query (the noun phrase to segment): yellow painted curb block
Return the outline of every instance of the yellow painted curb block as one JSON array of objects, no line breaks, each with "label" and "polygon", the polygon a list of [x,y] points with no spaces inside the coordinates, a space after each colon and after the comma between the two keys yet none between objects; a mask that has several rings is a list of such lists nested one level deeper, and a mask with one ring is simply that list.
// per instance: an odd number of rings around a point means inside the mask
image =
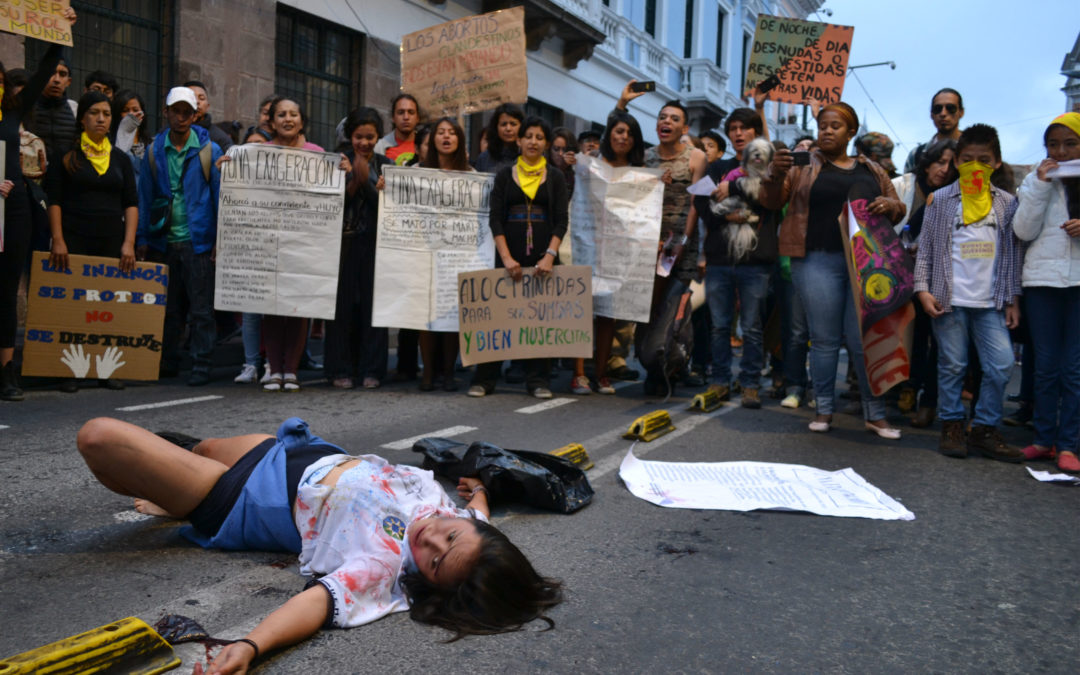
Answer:
[{"label": "yellow painted curb block", "polygon": [[718,391],[712,390],[708,390],[694,396],[688,409],[695,410],[705,413],[718,409],[723,405],[723,401]]},{"label": "yellow painted curb block", "polygon": [[665,410],[658,410],[638,418],[631,424],[627,432],[623,434],[623,438],[648,442],[665,434],[675,430],[669,412]]},{"label": "yellow painted curb block", "polygon": [[594,465],[583,445],[579,443],[572,443],[552,451],[549,454],[567,459],[575,466],[583,470],[587,470],[593,467]]},{"label": "yellow painted curb block", "polygon": [[0,660],[0,675],[71,675],[87,673],[153,675],[178,667],[181,663],[170,645],[150,626],[138,618],[130,617],[14,656]]}]

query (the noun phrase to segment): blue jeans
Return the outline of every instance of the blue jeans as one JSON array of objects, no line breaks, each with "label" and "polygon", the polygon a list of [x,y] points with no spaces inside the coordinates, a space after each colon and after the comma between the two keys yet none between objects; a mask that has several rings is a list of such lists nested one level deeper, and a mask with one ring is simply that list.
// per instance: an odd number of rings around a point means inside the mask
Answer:
[{"label": "blue jeans", "polygon": [[933,327],[939,350],[938,380],[938,417],[943,421],[964,421],[965,411],[962,401],[962,387],[968,365],[969,340],[974,342],[981,365],[982,379],[972,421],[973,425],[997,426],[1002,417],[1005,388],[1009,380],[1014,358],[1004,312],[991,308],[986,309],[953,307],[951,311],[933,320]]},{"label": "blue jeans", "polygon": [[216,336],[216,326],[213,313],[215,270],[210,251],[196,255],[190,242],[169,243],[163,259],[169,266],[169,278],[164,325],[163,345],[161,362],[163,367],[175,368],[179,365],[181,341],[184,331],[185,324],[190,324],[190,344],[192,360],[192,372],[210,372]]},{"label": "blue jeans", "polygon": [[855,367],[859,383],[864,417],[868,422],[886,418],[886,406],[882,397],[872,397],[866,374],[860,332],[844,254],[839,252],[808,251],[805,258],[792,260],[792,277],[806,313],[810,337],[810,367],[819,415],[832,415],[835,409],[835,388],[841,342],[846,343],[849,359]]},{"label": "blue jeans", "polygon": [[759,389],[764,356],[762,322],[762,312],[767,295],[770,273],[769,265],[707,266],[706,271],[706,297],[712,322],[711,335],[713,362],[711,382],[729,386],[732,379],[732,352],[730,339],[735,311],[735,294],[738,290],[743,338],[743,349],[740,365],[739,381],[743,388]]},{"label": "blue jeans", "polygon": [[242,324],[241,328],[242,342],[244,353],[245,364],[255,366],[260,365],[261,340],[261,324],[262,314],[244,312],[242,315]]},{"label": "blue jeans", "polygon": [[1035,443],[1044,447],[1056,446],[1059,451],[1076,451],[1080,435],[1080,287],[1059,288],[1045,287],[1025,287],[1024,292],[1028,314],[1028,326],[1034,351],[1034,411]]}]

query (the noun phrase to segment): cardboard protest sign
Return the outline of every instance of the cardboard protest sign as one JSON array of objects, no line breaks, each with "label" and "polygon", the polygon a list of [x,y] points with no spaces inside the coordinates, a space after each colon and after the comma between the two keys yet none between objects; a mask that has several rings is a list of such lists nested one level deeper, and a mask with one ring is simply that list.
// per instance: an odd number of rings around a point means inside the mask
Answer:
[{"label": "cardboard protest sign", "polygon": [[137,263],[133,272],[125,273],[119,269],[118,259],[75,255],[69,256],[69,270],[61,270],[50,265],[48,252],[34,251],[32,260],[22,372],[26,375],[73,378],[158,380],[169,269],[163,264]]},{"label": "cardboard protest sign", "polygon": [[745,82],[747,96],[762,81],[774,74],[778,76],[780,84],[767,93],[770,100],[793,103],[807,103],[811,98],[819,100],[823,105],[840,101],[844,85],[853,34],[853,27],[763,15],[759,14]]},{"label": "cardboard protest sign", "polygon": [[575,166],[575,189],[571,204],[573,264],[591,266],[594,310],[596,315],[630,321],[649,322],[664,192],[661,170],[630,167],[613,168],[602,160],[581,155]]},{"label": "cardboard protest sign", "polygon": [[528,96],[528,84],[525,47],[524,10],[521,6],[469,17],[433,26],[404,36],[401,45],[401,90],[416,96],[421,111],[429,117],[475,112],[492,109],[505,102],[525,103]]},{"label": "cardboard protest sign", "polygon": [[912,256],[905,250],[891,223],[886,217],[869,213],[867,199],[851,199],[840,223],[845,230],[844,242],[851,286],[858,315],[867,375],[874,396],[881,396],[892,387],[907,380],[910,374],[910,355],[915,311],[911,301],[914,293]]},{"label": "cardboard protest sign", "polygon": [[488,223],[493,175],[484,173],[448,171],[429,169],[388,167],[384,170],[385,188],[380,195],[372,321],[373,325],[447,332],[458,332],[457,282],[459,272],[490,269],[494,266],[495,246]]},{"label": "cardboard protest sign", "polygon": [[502,269],[459,274],[459,345],[463,365],[503,360],[554,357],[591,357],[593,352],[592,331],[593,314],[591,280],[591,267],[555,265],[552,276],[538,277],[534,268],[525,268],[522,281],[516,282]]},{"label": "cardboard protest sign", "polygon": [[314,318],[334,319],[344,206],[345,172],[339,168],[340,156],[266,144],[251,144],[230,148],[231,160],[222,165],[218,221],[214,307],[219,310]]},{"label": "cardboard protest sign", "polygon": [[68,46],[73,46],[72,30],[68,21],[63,17],[63,11],[70,6],[69,0],[0,0],[0,31],[12,33]]}]

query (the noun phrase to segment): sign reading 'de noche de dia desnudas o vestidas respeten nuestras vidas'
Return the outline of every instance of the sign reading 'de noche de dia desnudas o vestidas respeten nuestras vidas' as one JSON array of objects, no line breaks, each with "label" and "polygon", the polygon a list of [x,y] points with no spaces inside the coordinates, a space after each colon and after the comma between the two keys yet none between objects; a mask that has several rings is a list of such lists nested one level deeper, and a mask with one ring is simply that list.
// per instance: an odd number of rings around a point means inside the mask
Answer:
[{"label": "sign reading 'de noche de dia desnudas o vestidas respeten nuestras vidas'", "polygon": [[775,73],[781,83],[767,93],[768,99],[790,103],[807,103],[813,98],[824,104],[840,102],[843,89],[854,29],[853,27],[764,15],[759,15],[745,81],[747,96],[761,82]]},{"label": "sign reading 'de noche de dia desnudas o vestidas respeten nuestras vidas'", "polygon": [[464,18],[430,27],[404,36],[401,45],[401,89],[416,97],[420,108],[427,118],[492,109],[505,102],[524,103],[528,96],[528,84],[525,47],[524,10],[521,6]]},{"label": "sign reading 'de noche de dia desnudas o vestidas respeten nuestras vidas'", "polygon": [[266,144],[249,144],[229,149],[230,161],[222,163],[216,259],[215,309],[285,316],[333,319],[335,314],[344,200],[345,172],[339,168],[340,156]]}]

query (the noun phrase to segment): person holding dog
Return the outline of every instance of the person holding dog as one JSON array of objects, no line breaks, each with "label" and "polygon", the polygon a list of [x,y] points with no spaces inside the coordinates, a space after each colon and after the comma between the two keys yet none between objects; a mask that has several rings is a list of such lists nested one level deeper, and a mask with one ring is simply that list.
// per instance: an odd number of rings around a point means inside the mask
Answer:
[{"label": "person holding dog", "polygon": [[888,423],[884,398],[870,396],[858,323],[850,285],[839,218],[853,189],[874,197],[868,206],[870,213],[887,216],[895,224],[906,211],[885,171],[866,156],[850,157],[846,150],[859,128],[857,113],[847,103],[839,102],[824,106],[817,119],[819,128],[817,147],[810,153],[808,166],[793,167],[792,153],[779,149],[773,159],[770,178],[765,183],[761,202],[767,208],[778,209],[789,205],[779,232],[779,254],[792,257],[792,276],[806,311],[811,341],[810,362],[812,379],[817,401],[817,417],[808,425],[812,432],[830,431],[835,402],[835,385],[841,342],[845,340],[859,380],[866,429],[885,439],[898,440],[902,432]]},{"label": "person holding dog", "polygon": [[[777,235],[778,213],[764,208],[760,202],[740,187],[749,184],[729,181],[729,192],[738,193],[745,208],[726,212],[719,207],[732,203],[728,199],[717,201],[705,196],[694,197],[694,206],[705,227],[706,296],[712,327],[710,332],[713,366],[709,390],[717,393],[723,401],[729,399],[732,379],[732,349],[730,339],[736,318],[736,293],[740,302],[744,344],[740,365],[741,405],[747,408],[760,408],[760,375],[764,362],[764,347],[762,314],[768,293],[770,276],[777,257]],[[734,110],[725,123],[725,132],[731,139],[736,158],[712,162],[706,170],[717,183],[738,167],[760,185],[763,172],[767,170],[773,155],[772,146],[765,136],[761,117],[748,107]]]}]

